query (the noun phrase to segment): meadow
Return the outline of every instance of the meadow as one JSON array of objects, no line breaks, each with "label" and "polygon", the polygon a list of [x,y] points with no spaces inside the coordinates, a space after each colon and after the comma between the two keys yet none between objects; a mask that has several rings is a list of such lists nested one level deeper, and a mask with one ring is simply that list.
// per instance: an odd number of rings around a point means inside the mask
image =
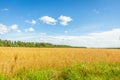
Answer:
[{"label": "meadow", "polygon": [[96,49],[78,48],[33,48],[7,47],[0,47],[0,80],[120,80],[120,50],[118,49]]}]

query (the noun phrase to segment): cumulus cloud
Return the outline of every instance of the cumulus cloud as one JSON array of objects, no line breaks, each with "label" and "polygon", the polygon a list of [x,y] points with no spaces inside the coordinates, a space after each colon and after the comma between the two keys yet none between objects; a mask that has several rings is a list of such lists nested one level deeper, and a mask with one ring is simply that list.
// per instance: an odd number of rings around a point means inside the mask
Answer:
[{"label": "cumulus cloud", "polygon": [[36,21],[34,20],[33,19],[31,23],[33,24],[36,24]]},{"label": "cumulus cloud", "polygon": [[64,26],[68,25],[69,24],[67,23],[72,21],[72,18],[70,17],[61,15],[59,18],[59,20],[61,20],[60,24]]},{"label": "cumulus cloud", "polygon": [[34,28],[30,27],[31,28],[25,29],[25,32],[34,32],[35,31]]},{"label": "cumulus cloud", "polygon": [[51,17],[47,16],[44,16],[38,19],[40,20],[44,23],[51,25],[56,25],[57,20]]},{"label": "cumulus cloud", "polygon": [[14,24],[14,25],[9,26],[2,24],[0,24],[0,34],[4,34],[10,32],[11,31],[22,32],[22,31],[18,29],[18,25]]},{"label": "cumulus cloud", "polygon": [[10,30],[12,30],[18,32],[22,32],[22,31],[18,29],[18,25],[16,24],[10,26]]},{"label": "cumulus cloud", "polygon": [[17,30],[18,29],[18,25],[15,24],[11,26],[12,31],[13,30]]},{"label": "cumulus cloud", "polygon": [[4,34],[8,32],[9,31],[6,25],[0,24],[0,34]]},{"label": "cumulus cloud", "polygon": [[27,20],[25,22],[30,24],[35,25],[37,22],[34,20],[31,21]]}]

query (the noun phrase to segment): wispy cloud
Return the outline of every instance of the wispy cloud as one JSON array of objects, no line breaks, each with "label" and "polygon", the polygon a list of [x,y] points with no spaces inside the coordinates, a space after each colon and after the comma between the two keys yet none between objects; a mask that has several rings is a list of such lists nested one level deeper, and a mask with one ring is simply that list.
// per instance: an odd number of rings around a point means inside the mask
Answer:
[{"label": "wispy cloud", "polygon": [[37,23],[36,20],[30,20],[32,21],[27,20],[24,22],[34,25]]},{"label": "wispy cloud", "polygon": [[67,29],[66,31],[65,29],[64,33],[68,33]]},{"label": "wispy cloud", "polygon": [[35,30],[35,29],[31,27],[26,29],[25,28],[25,32],[34,32]]},{"label": "wispy cloud", "polygon": [[64,26],[68,25],[68,23],[72,21],[72,18],[70,17],[61,15],[59,18],[60,22],[60,24]]},{"label": "wispy cloud", "polygon": [[58,44],[65,44],[75,46],[79,46],[94,47],[120,47],[120,29],[113,29],[113,30],[101,32],[95,33],[89,33],[88,35],[76,36],[62,36],[64,35],[58,36],[47,36],[40,38],[40,41],[53,42],[51,43]]},{"label": "wispy cloud", "polygon": [[38,19],[40,20],[44,23],[51,25],[56,25],[57,20],[51,17],[47,16],[43,16],[40,18]]},{"label": "wispy cloud", "polygon": [[2,12],[10,10],[8,8],[4,8],[0,10],[2,11]]},{"label": "wispy cloud", "polygon": [[98,13],[99,15],[100,11],[99,9],[93,9],[93,13],[94,11],[97,15]]}]

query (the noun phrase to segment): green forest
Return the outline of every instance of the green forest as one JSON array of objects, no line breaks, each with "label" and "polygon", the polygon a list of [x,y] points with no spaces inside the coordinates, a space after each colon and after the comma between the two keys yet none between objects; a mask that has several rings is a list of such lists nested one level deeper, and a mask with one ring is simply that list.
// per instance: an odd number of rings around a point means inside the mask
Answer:
[{"label": "green forest", "polygon": [[0,38],[0,47],[42,47],[40,48],[44,47],[42,48],[47,47],[47,48],[51,47],[49,48],[60,47],[71,47],[73,46],[65,45],[56,45],[49,43],[44,43],[40,42],[42,43],[38,42],[27,42],[17,41],[5,40],[1,40]]}]

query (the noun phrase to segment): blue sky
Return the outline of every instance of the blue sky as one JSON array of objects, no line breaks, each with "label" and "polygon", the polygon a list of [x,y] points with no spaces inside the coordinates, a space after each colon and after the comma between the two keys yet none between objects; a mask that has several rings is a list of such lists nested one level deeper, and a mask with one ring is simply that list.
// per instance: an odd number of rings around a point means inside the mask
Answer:
[{"label": "blue sky", "polygon": [[120,39],[119,41],[120,35],[120,4],[120,0],[0,0],[0,39],[4,39],[27,41],[48,42],[56,44],[65,44],[75,46],[99,47],[120,47]]}]

